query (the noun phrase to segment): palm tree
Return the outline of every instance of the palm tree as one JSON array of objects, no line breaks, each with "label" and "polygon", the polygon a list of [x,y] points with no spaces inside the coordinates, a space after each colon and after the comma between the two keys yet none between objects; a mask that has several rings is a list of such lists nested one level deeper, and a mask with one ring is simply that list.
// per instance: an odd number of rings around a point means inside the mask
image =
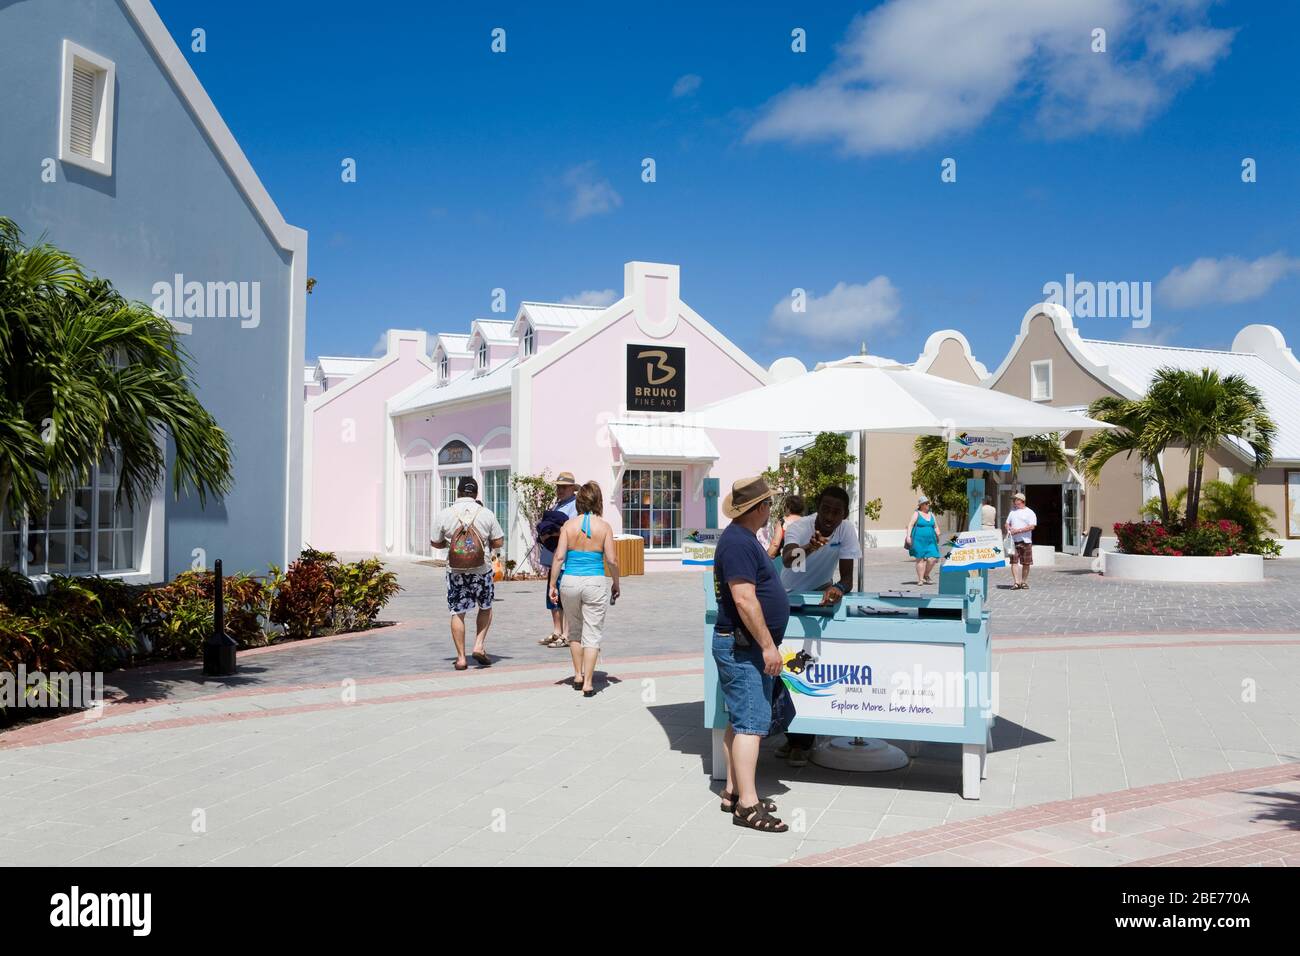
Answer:
[{"label": "palm tree", "polygon": [[1151,464],[1158,486],[1161,524],[1170,524],[1170,504],[1160,458],[1164,446],[1155,443],[1150,425],[1155,413],[1155,407],[1147,397],[1134,400],[1112,396],[1106,396],[1093,401],[1088,408],[1088,417],[1119,427],[1099,430],[1083,442],[1078,449],[1077,458],[1084,476],[1092,484],[1100,484],[1102,468],[1120,453],[1129,459],[1135,453]]},{"label": "palm tree", "polygon": [[17,224],[0,216],[0,507],[17,513],[26,508],[39,513],[56,498],[77,481],[83,481],[107,448],[119,449],[120,469],[117,500],[138,503],[150,497],[167,472],[162,438],[169,438],[175,447],[172,482],[175,495],[192,490],[204,504],[208,495],[222,496],[231,485],[232,452],[227,435],[191,391],[190,360],[170,323],[142,304],[126,301],[107,281],[88,277],[74,257],[46,243],[24,248]]},{"label": "palm tree", "polygon": [[1272,444],[1277,430],[1259,390],[1239,374],[1221,376],[1218,371],[1207,368],[1196,371],[1168,368],[1158,369],[1146,396],[1157,412],[1150,421],[1150,440],[1164,447],[1175,444],[1185,445],[1188,453],[1187,525],[1194,526],[1198,519],[1206,450],[1233,438],[1245,442],[1253,452],[1255,469],[1266,467],[1272,457]]},{"label": "palm tree", "polygon": [[[951,511],[964,515],[967,504],[965,482],[967,469],[950,468],[948,464],[947,439],[936,435],[921,435],[914,440],[914,467],[911,479],[914,487],[920,488],[931,500],[932,510],[939,513]],[[1054,433],[1012,439],[1011,474],[1014,479],[1019,473],[1026,452],[1042,456],[1046,465],[1054,471],[1066,471],[1069,466],[1060,435]]]}]

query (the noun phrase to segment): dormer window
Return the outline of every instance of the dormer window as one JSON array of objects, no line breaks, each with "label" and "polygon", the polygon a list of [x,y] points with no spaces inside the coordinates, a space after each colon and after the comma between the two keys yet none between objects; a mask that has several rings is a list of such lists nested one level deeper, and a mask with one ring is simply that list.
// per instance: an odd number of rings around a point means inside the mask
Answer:
[{"label": "dormer window", "polygon": [[531,325],[525,325],[523,337],[523,351],[524,357],[532,356],[535,352],[535,347],[534,332]]},{"label": "dormer window", "polygon": [[489,353],[488,346],[485,340],[481,340],[478,346],[477,353],[477,367],[480,372],[484,372],[488,369],[489,361]]},{"label": "dormer window", "polygon": [[445,351],[439,353],[438,366],[439,378],[440,384],[446,384],[449,379],[450,368],[449,367],[449,359]]}]

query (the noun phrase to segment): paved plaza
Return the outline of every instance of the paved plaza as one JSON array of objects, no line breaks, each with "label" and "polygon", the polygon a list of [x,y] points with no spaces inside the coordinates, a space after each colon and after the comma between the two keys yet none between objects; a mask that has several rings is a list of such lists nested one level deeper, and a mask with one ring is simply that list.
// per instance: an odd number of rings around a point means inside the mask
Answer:
[{"label": "paved plaza", "polygon": [[[708,774],[710,734],[703,726],[703,586],[698,574],[676,573],[630,578],[610,620],[594,698],[570,689],[568,653],[535,644],[547,631],[541,582],[501,583],[489,651],[496,665],[453,672],[440,568],[394,561],[405,589],[382,615],[397,624],[377,630],[242,653],[238,677],[205,682],[192,662],[110,674],[114,702],[95,720],[77,714],[0,733],[0,864],[420,865],[1298,865],[1300,851],[1300,561],[1270,561],[1265,584],[1205,588],[1106,581],[1082,558],[1035,570],[1030,591],[1004,591],[1008,571],[990,575],[994,663],[1000,681],[993,751],[979,802],[960,798],[959,747],[924,744],[905,770],[860,776],[817,767],[790,768],[764,745],[759,785],[793,829],[787,834],[759,834],[730,825]],[[868,559],[868,589],[905,587],[911,567],[898,551],[881,550]]]}]

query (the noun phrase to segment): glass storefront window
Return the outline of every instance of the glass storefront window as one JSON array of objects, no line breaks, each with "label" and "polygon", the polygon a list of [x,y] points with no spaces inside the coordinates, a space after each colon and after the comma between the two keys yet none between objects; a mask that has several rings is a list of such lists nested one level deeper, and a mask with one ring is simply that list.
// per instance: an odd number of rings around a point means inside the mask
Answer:
[{"label": "glass storefront window", "polygon": [[682,472],[674,470],[629,470],[624,473],[622,484],[622,516],[624,533],[640,535],[646,541],[646,550],[674,550],[680,548],[682,517]]}]

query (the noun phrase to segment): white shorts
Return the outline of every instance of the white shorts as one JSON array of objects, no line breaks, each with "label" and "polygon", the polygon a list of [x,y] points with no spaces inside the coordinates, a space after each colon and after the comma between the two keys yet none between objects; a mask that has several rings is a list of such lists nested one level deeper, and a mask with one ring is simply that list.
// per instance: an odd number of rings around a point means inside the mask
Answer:
[{"label": "white shorts", "polygon": [[603,635],[603,627],[610,593],[609,580],[603,576],[574,576],[565,574],[559,584],[563,612],[568,624],[570,641],[580,641],[583,647],[598,648]]}]

